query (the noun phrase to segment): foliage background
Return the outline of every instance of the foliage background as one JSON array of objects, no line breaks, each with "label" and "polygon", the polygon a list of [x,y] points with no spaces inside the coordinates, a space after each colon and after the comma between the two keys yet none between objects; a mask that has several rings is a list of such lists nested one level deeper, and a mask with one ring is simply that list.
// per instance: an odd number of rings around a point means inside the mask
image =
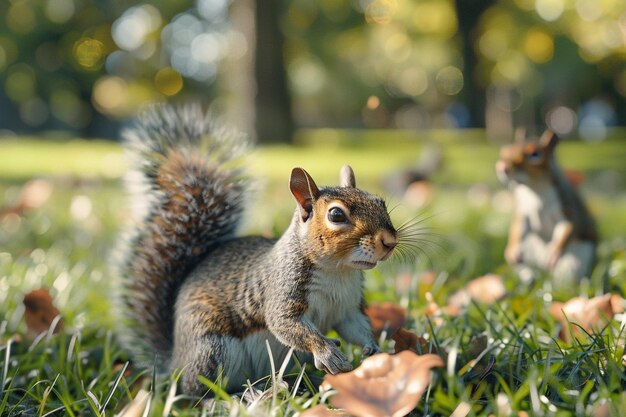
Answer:
[{"label": "foliage background", "polygon": [[397,127],[406,129],[487,126],[491,137],[507,137],[514,126],[548,125],[564,136],[578,131],[590,140],[606,137],[606,126],[626,123],[626,6],[621,0],[319,0],[219,0],[130,2],[113,0],[6,0],[0,6],[0,127],[17,132],[68,130],[85,137],[117,137],[117,130],[147,101],[201,99],[264,141],[286,141],[292,139],[293,127]]}]

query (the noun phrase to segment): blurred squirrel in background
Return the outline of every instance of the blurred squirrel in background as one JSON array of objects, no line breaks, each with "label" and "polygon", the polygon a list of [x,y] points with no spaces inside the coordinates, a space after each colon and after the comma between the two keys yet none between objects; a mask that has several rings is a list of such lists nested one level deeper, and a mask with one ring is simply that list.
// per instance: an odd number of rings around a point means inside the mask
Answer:
[{"label": "blurred squirrel in background", "polygon": [[338,346],[340,341],[325,336],[333,328],[346,342],[361,346],[364,357],[379,352],[369,321],[364,312],[363,271],[390,257],[404,235],[392,225],[384,200],[357,188],[354,173],[348,165],[340,171],[340,186],[319,188],[308,173],[299,167],[292,170],[289,186],[297,204],[289,227],[278,240],[236,236],[246,206],[252,199],[244,169],[236,164],[248,146],[243,136],[222,127],[198,106],[175,108],[164,105],[153,107],[140,118],[136,127],[126,132],[127,145],[135,159],[132,163],[140,188],[131,190],[131,196],[145,207],[121,248],[122,318],[128,322],[128,329],[120,335],[128,337],[127,345],[152,366],[155,355],[162,370],[182,369],[181,386],[183,393],[201,396],[208,390],[199,377],[214,381],[223,378],[227,392],[240,391],[247,381],[255,382],[270,375],[269,345],[276,368],[280,366],[292,347],[300,360],[313,362],[317,368],[333,374],[353,369]]},{"label": "blurred squirrel in background", "polygon": [[571,185],[557,163],[555,156],[555,149],[558,143],[558,137],[548,129],[536,142],[525,142],[524,131],[518,131],[516,143],[503,146],[500,151],[500,156],[496,164],[496,170],[499,180],[510,188],[514,195],[515,206],[505,253],[506,261],[520,271],[524,269],[538,269],[550,272],[553,278],[553,289],[561,291],[575,291],[581,279],[589,276],[595,259],[595,254],[598,238],[595,223],[593,219],[575,188]]}]

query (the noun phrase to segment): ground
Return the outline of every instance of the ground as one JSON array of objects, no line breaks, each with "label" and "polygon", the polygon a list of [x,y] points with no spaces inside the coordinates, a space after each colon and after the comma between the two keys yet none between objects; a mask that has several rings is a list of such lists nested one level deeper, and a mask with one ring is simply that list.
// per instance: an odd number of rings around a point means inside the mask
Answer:
[{"label": "ground", "polygon": [[[250,158],[250,171],[257,181],[243,233],[279,234],[289,222],[294,205],[286,184],[292,166],[305,167],[318,184],[337,184],[339,168],[346,162],[353,166],[359,187],[386,196],[396,223],[417,217],[431,231],[418,262],[392,263],[367,274],[366,294],[370,304],[391,301],[408,309],[406,327],[457,359],[435,373],[429,389],[415,411],[416,415],[450,415],[462,402],[470,405],[465,415],[506,415],[524,410],[533,415],[588,415],[603,411],[615,415],[626,415],[626,376],[622,359],[624,353],[623,316],[619,314],[604,328],[565,343],[558,335],[563,325],[548,314],[553,299],[567,296],[550,292],[549,278],[544,276],[528,286],[523,285],[502,259],[511,210],[510,197],[496,181],[493,168],[499,145],[486,142],[483,131],[398,132],[315,130],[299,132],[297,145],[260,147]],[[171,388],[176,375],[152,381],[152,374],[134,368],[116,338],[112,301],[114,274],[111,252],[128,215],[121,178],[127,167],[120,147],[112,142],[31,138],[0,140],[0,207],[11,207],[29,196],[25,183],[35,177],[44,180],[31,196],[32,207],[0,216],[0,415],[99,415],[115,413],[136,396],[140,388],[152,389],[151,415],[161,415],[172,407],[178,415],[199,415],[202,411]],[[598,222],[602,239],[598,251],[599,259],[590,279],[572,292],[588,297],[607,292],[626,294],[626,144],[624,131],[615,131],[609,139],[597,144],[565,139],[556,151],[562,166],[584,176],[580,188]],[[417,210],[397,197],[387,195],[381,184],[388,172],[413,164],[426,144],[441,146],[444,164],[422,191],[430,202]],[[427,317],[427,291],[439,305],[470,280],[487,273],[501,274],[508,294],[496,304],[474,303],[459,315],[438,320]],[[254,407],[239,405],[237,413],[290,415],[321,402],[315,382],[323,374],[308,368],[296,394],[277,388]],[[23,294],[40,287],[48,287],[66,325],[61,333],[30,340],[24,320]],[[477,367],[469,366],[478,337],[487,343]],[[344,349],[359,362],[359,349],[343,345]],[[392,343],[385,341],[382,349],[393,352]],[[45,202],[36,203],[42,193],[50,196]],[[226,413],[223,402],[216,410]]]}]

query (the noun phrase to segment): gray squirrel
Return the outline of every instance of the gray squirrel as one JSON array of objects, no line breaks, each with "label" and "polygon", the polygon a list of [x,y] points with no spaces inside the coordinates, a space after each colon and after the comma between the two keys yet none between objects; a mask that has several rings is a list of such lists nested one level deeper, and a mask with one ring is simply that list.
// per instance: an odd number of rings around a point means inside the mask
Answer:
[{"label": "gray squirrel", "polygon": [[519,129],[516,142],[502,147],[496,166],[496,173],[501,182],[513,191],[515,206],[504,257],[508,263],[526,275],[532,275],[532,269],[539,269],[550,273],[553,278],[552,283],[555,290],[573,293],[577,289],[581,279],[590,275],[593,266],[598,236],[595,222],[577,191],[569,182],[555,159],[555,150],[559,141],[557,135],[547,129],[537,141],[525,141],[525,131]]},{"label": "gray squirrel", "polygon": [[317,368],[333,374],[351,370],[352,366],[338,347],[340,342],[324,335],[333,328],[346,342],[361,346],[364,357],[380,351],[373,337],[370,323],[364,312],[363,271],[389,258],[408,233],[393,226],[383,199],[356,188],[354,173],[348,165],[340,170],[340,186],[319,188],[303,168],[294,168],[288,184],[297,204],[291,223],[278,240],[259,237],[237,237],[237,231],[250,195],[245,169],[236,164],[247,148],[246,138],[222,127],[198,105],[182,107],[155,105],[140,117],[136,126],[124,133],[141,189],[130,190],[132,197],[145,205],[141,219],[133,227],[120,250],[122,259],[120,264],[122,315],[128,323],[127,335],[142,358],[156,357],[161,369],[182,369],[181,388],[185,394],[202,395],[208,390],[199,380],[200,375],[214,381],[222,376],[228,392],[240,391],[247,380],[254,381],[269,375],[271,371],[266,341],[270,346],[275,363],[280,365],[292,347],[301,360],[313,362]]}]

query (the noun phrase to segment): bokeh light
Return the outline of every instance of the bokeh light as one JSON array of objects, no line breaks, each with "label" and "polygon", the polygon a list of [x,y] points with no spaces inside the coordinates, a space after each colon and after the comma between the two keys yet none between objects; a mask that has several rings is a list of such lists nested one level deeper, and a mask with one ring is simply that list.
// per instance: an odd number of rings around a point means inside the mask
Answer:
[{"label": "bokeh light", "polygon": [[20,0],[12,2],[6,14],[5,18],[8,28],[17,33],[25,34],[31,31],[35,27],[36,21],[36,15],[29,2],[25,0]]},{"label": "bokeh light", "polygon": [[139,50],[144,44],[150,34],[159,29],[161,22],[160,12],[153,6],[149,5],[133,6],[125,12],[113,23],[112,30],[112,36],[115,42],[120,48],[131,52]]},{"label": "bokeh light", "polygon": [[105,56],[104,45],[98,40],[90,38],[81,38],[74,44],[73,53],[75,58],[79,65],[86,69],[91,70],[96,69],[102,65]]},{"label": "bokeh light", "polygon": [[536,7],[536,11],[541,18],[547,21],[551,22],[557,20],[563,13],[565,9],[565,5],[564,0],[536,0],[535,7]]},{"label": "bokeh light", "polygon": [[[529,124],[545,123],[560,131],[575,133],[578,128],[587,137],[600,137],[614,125],[625,121],[620,101],[626,97],[626,2],[615,0],[503,0],[477,6],[475,15],[454,0],[425,0],[417,2],[394,0],[293,0],[277,6],[273,27],[286,42],[272,60],[280,60],[286,76],[290,106],[297,126],[365,126],[418,128],[481,125],[489,108],[501,111],[512,123]],[[97,0],[12,0],[0,3],[0,102],[10,107],[1,130],[71,129],[86,135],[114,135],[115,124],[121,124],[149,100],[200,98],[209,102],[219,95],[221,107],[239,107],[257,93],[255,73],[256,35],[255,12],[249,3],[229,0],[197,0],[190,4],[153,2],[110,2],[105,10]],[[605,117],[589,111],[586,104],[601,96],[615,116]],[[374,110],[367,104],[372,96],[380,101]],[[114,127],[107,131],[103,119]]]},{"label": "bokeh light", "polygon": [[534,62],[539,64],[548,62],[552,59],[554,52],[554,44],[553,39],[547,31],[539,27],[533,27],[525,34],[523,49],[526,55]]},{"label": "bokeh light", "polygon": [[182,90],[183,86],[183,80],[182,76],[171,67],[167,67],[158,71],[156,75],[154,80],[156,88],[161,92],[167,96],[173,96]]},{"label": "bokeh light", "polygon": [[448,95],[455,95],[459,93],[463,87],[464,82],[463,75],[460,69],[456,67],[452,66],[448,66],[443,68],[437,73],[436,77],[436,81],[437,87],[443,94]]},{"label": "bokeh light", "polygon": [[71,19],[75,12],[75,5],[73,0],[47,0],[45,3],[45,14],[48,20],[53,23],[58,24],[63,24]]},{"label": "bokeh light", "polygon": [[556,106],[548,111],[546,118],[546,125],[557,134],[561,136],[566,136],[572,133],[576,127],[577,123],[577,116],[575,111],[571,108],[564,106]]}]

